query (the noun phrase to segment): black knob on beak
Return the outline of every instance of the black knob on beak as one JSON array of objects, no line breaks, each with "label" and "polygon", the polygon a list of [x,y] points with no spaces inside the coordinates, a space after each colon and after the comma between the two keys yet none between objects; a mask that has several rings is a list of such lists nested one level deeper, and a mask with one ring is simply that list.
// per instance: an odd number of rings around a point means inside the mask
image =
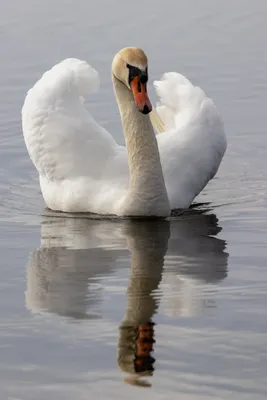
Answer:
[{"label": "black knob on beak", "polygon": [[148,80],[148,74],[144,72],[141,72],[140,77],[139,75],[139,79],[142,84],[146,84]]}]

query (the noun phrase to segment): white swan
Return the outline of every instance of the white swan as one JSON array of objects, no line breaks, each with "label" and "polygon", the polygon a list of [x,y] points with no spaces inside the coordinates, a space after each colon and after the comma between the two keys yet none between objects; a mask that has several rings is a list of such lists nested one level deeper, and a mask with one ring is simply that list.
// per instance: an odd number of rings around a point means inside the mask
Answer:
[{"label": "white swan", "polygon": [[66,59],[45,73],[28,93],[22,111],[22,123],[25,142],[32,161],[39,173],[41,189],[46,205],[51,209],[67,212],[87,212],[125,216],[169,216],[172,209],[187,208],[217,171],[227,146],[223,126],[214,104],[199,87],[195,87],[184,77],[177,73],[166,73],[160,81],[154,83],[161,102],[156,109],[156,119],[163,132],[155,135],[151,121],[147,114],[152,110],[146,88],[148,78],[147,69],[147,57],[140,48],[125,48],[117,53],[112,62],[112,77],[126,142],[126,147],[118,145],[110,134],[94,120],[83,104],[84,96],[98,89],[99,83],[98,73],[85,62],[77,59]]}]

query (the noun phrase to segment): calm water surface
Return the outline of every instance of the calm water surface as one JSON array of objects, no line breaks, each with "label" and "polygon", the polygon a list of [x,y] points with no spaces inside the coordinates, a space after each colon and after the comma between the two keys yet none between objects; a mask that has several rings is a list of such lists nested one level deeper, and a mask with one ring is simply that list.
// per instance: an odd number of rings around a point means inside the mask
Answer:
[{"label": "calm water surface", "polygon": [[[1,62],[0,67],[0,237],[1,259],[0,304],[0,399],[7,400],[135,399],[139,396],[156,399],[253,399],[267,399],[266,371],[267,367],[267,260],[266,207],[267,177],[266,158],[267,94],[266,1],[236,0],[232,3],[220,0],[164,1],[155,0],[128,2],[120,0],[113,4],[107,0],[90,1],[50,0],[1,0],[0,27]],[[110,62],[119,48],[131,45],[143,47],[149,56],[151,82],[166,71],[177,70],[202,87],[213,98],[224,120],[229,143],[228,150],[218,175],[195,201],[208,203],[168,222],[151,222],[90,219],[85,216],[67,216],[46,211],[41,197],[36,173],[27,155],[21,132],[20,111],[26,92],[44,71],[65,57],[74,56],[87,60],[99,71],[102,78],[101,92],[88,99],[88,106],[96,118],[123,144],[123,137],[110,79]]]}]

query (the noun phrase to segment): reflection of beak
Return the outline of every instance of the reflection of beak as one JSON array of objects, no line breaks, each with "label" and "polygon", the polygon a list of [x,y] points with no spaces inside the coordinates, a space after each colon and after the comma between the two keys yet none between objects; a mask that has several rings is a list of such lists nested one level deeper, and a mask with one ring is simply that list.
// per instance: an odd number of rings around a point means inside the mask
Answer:
[{"label": "reflection of beak", "polygon": [[152,111],[152,106],[148,96],[147,93],[146,82],[145,84],[141,83],[139,77],[137,76],[130,82],[131,89],[133,93],[134,99],[137,106],[138,110],[144,114],[148,114]]}]

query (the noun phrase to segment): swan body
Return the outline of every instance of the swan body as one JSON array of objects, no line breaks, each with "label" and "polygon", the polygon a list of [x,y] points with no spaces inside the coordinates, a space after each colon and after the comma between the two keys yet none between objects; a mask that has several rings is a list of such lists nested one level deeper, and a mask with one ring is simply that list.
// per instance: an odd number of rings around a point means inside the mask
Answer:
[{"label": "swan body", "polygon": [[151,107],[146,91],[147,69],[147,59],[141,49],[127,48],[120,51],[115,57],[112,64],[112,79],[124,131],[126,147],[117,144],[111,135],[96,122],[84,105],[84,97],[98,90],[99,84],[98,74],[87,62],[72,58],[64,60],[45,73],[27,94],[22,110],[22,125],[25,142],[31,159],[39,174],[41,191],[46,204],[50,209],[68,212],[89,212],[101,214],[152,216],[169,216],[172,209],[187,208],[208,182],[217,172],[227,146],[223,125],[214,104],[199,87],[193,86],[191,82],[178,73],[166,73],[161,80],[153,83],[160,100],[153,114],[160,126],[160,133],[155,134],[149,114]]}]

